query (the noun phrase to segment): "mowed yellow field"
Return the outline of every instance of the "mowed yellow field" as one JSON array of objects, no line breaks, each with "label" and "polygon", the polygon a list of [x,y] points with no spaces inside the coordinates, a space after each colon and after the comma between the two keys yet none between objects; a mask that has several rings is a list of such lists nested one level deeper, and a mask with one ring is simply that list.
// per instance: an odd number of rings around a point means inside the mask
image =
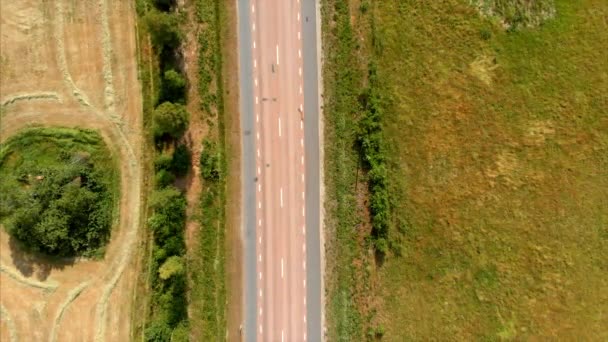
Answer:
[{"label": "mowed yellow field", "polygon": [[134,9],[132,2],[115,0],[42,2],[31,0],[15,1],[1,0],[0,81],[0,97],[1,111],[0,140],[4,141],[21,129],[33,125],[79,127],[99,130],[108,146],[120,164],[120,215],[112,230],[112,236],[102,260],[77,259],[54,261],[22,252],[4,231],[0,231],[0,304],[1,314],[0,341],[99,341],[103,340],[122,341],[129,340],[133,289],[137,269],[134,258],[140,223],[141,154],[142,130],[141,91],[137,76]]}]

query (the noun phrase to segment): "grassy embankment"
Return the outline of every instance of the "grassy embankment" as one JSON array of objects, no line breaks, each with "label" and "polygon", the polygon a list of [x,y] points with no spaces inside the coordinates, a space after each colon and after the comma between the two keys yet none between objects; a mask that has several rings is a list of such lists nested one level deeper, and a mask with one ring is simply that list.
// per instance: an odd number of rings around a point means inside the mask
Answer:
[{"label": "grassy embankment", "polygon": [[204,139],[200,160],[200,167],[203,184],[200,201],[199,216],[200,230],[196,235],[197,241],[189,261],[190,277],[190,306],[192,325],[191,336],[197,340],[205,341],[222,340],[226,335],[226,260],[225,243],[226,170],[224,100],[223,78],[222,74],[223,56],[222,46],[224,31],[225,4],[218,0],[211,1],[197,0],[196,5],[196,17],[199,25],[198,38],[199,47],[198,84],[201,109],[205,115],[208,132]]},{"label": "grassy embankment", "polygon": [[[608,63],[603,55],[608,39],[605,22],[608,6],[599,0],[556,1],[555,19],[538,19],[551,12],[550,2],[539,2],[537,8],[517,1],[483,1],[494,7],[497,18],[484,18],[466,1],[359,1],[353,17],[367,16],[372,23],[363,38],[354,43],[348,7],[333,15],[334,6],[356,2],[325,1],[324,18],[326,37],[326,119],[328,123],[327,148],[328,207],[330,235],[328,255],[335,254],[336,265],[328,264],[329,280],[328,320],[331,336],[345,340],[381,337],[387,340],[557,338],[606,339],[607,316],[600,314],[607,304],[608,216],[608,123],[607,115]],[[356,121],[370,113],[366,96],[358,96],[374,82],[360,75],[353,76],[351,61],[359,48],[371,59],[357,64],[364,70],[375,70],[380,92],[380,128],[385,140],[387,189],[390,198],[388,252],[381,265],[370,262],[363,268],[370,276],[360,281],[354,276],[369,257],[372,244],[359,238],[361,220],[342,207],[353,201],[355,176],[351,173],[358,155]],[[374,43],[369,51],[361,41]],[[540,27],[525,27],[541,22]]]}]

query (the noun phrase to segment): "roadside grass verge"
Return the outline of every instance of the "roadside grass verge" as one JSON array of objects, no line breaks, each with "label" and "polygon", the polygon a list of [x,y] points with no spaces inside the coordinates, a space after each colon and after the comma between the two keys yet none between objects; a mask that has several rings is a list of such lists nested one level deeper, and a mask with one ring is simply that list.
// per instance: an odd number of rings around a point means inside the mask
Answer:
[{"label": "roadside grass verge", "polygon": [[198,73],[200,106],[204,113],[208,131],[203,143],[200,159],[200,169],[203,187],[200,200],[199,215],[200,230],[196,235],[197,241],[189,259],[190,279],[190,309],[192,325],[190,334],[194,339],[204,341],[221,340],[225,339],[227,326],[226,317],[226,305],[227,301],[226,280],[226,174],[225,131],[223,78],[222,72],[223,60],[222,42],[225,32],[224,26],[226,11],[225,4],[219,0],[208,1],[198,0],[196,4],[196,16],[199,27],[198,37],[199,47]]},{"label": "roadside grass verge", "polygon": [[[603,56],[608,39],[605,23],[608,5],[601,0],[555,1],[555,16],[530,29],[523,25],[508,30],[494,18],[483,18],[469,1],[369,1],[365,11],[373,23],[365,38],[375,44],[369,61],[375,65],[383,100],[381,130],[386,138],[388,191],[390,198],[389,252],[380,267],[370,269],[370,278],[353,277],[359,264],[369,251],[356,237],[359,220],[352,205],[357,159],[353,123],[364,108],[356,106],[356,89],[365,87],[365,81],[353,76],[355,47],[352,43],[351,14],[343,7],[364,2],[328,0],[324,3],[325,93],[328,216],[328,319],[330,340],[429,340],[572,339],[605,340],[608,318],[601,313],[608,303],[608,209],[608,96],[608,60]],[[365,282],[371,283],[373,291],[364,292],[368,299],[358,303],[356,290]],[[529,4],[515,0],[495,2],[517,8]],[[369,302],[375,315],[361,319]]]}]

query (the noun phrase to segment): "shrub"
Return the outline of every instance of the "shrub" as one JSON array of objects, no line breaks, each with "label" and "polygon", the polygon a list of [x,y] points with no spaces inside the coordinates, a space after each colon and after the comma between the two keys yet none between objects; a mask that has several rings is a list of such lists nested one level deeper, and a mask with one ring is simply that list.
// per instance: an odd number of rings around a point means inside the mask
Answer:
[{"label": "shrub", "polygon": [[188,126],[189,118],[189,114],[184,105],[168,102],[164,102],[155,109],[153,113],[153,129],[154,135],[158,138],[165,136],[169,136],[174,139],[178,139],[184,132]]},{"label": "shrub", "polygon": [[146,14],[145,21],[148,27],[148,30],[152,38],[152,42],[157,52],[160,53],[166,49],[175,49],[181,44],[182,34],[179,28],[179,21],[176,15],[155,10],[151,10]]},{"label": "shrub", "polygon": [[165,169],[160,169],[155,175],[155,184],[157,188],[163,188],[171,184],[175,181],[175,176],[172,172]]},{"label": "shrub", "polygon": [[178,72],[173,69],[171,69],[164,72],[162,84],[161,95],[161,101],[167,101],[181,103],[185,103],[186,87],[186,80],[182,74]]},{"label": "shrub", "polygon": [[173,171],[176,175],[181,176],[185,175],[188,171],[190,167],[191,159],[191,154],[189,150],[185,144],[178,145],[173,154],[172,160],[171,167]]},{"label": "shrub", "polygon": [[203,148],[201,152],[201,156],[200,160],[202,177],[206,180],[213,181],[219,180],[222,174],[221,161],[222,156],[218,148],[216,143],[208,140],[203,141]]}]

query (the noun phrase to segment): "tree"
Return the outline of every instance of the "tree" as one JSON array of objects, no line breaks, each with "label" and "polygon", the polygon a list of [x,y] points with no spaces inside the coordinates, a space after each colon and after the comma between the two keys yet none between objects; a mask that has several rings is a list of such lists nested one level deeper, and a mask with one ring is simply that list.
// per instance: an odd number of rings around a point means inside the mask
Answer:
[{"label": "tree", "polygon": [[185,98],[186,81],[183,75],[173,69],[171,69],[164,72],[162,87],[162,91],[161,98],[163,101],[167,101],[183,103]]},{"label": "tree", "polygon": [[155,109],[153,113],[153,129],[154,133],[157,138],[167,135],[177,140],[184,133],[189,121],[189,114],[184,105],[168,102],[164,102]]},{"label": "tree", "polygon": [[179,23],[178,18],[176,15],[151,9],[146,15],[145,21],[148,26],[148,29],[152,37],[153,44],[159,53],[165,48],[174,49],[181,43],[182,34],[179,28]]},{"label": "tree", "polygon": [[159,277],[165,281],[173,276],[180,275],[184,274],[185,268],[181,257],[177,256],[171,256],[163,263],[159,269]]}]

